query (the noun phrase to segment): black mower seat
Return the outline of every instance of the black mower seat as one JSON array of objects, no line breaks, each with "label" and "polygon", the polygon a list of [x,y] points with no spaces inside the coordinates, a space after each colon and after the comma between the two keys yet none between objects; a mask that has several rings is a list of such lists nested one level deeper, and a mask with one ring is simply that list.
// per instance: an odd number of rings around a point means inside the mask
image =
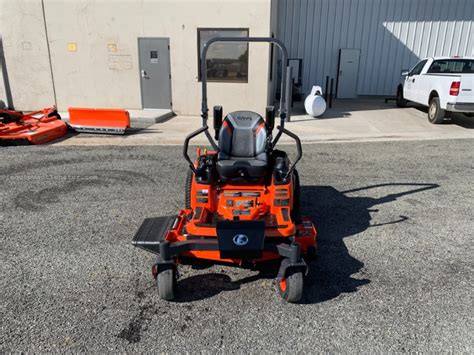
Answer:
[{"label": "black mower seat", "polygon": [[217,165],[217,170],[222,179],[228,179],[241,178],[251,181],[258,179],[264,176],[267,170],[268,158],[266,151],[266,145],[267,133],[263,119],[259,114],[249,111],[236,111],[226,115],[219,132],[219,151]]}]

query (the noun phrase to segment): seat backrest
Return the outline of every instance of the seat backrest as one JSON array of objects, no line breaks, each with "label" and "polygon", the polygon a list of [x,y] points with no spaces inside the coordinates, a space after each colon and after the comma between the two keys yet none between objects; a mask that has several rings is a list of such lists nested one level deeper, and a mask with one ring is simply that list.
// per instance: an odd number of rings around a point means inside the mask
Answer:
[{"label": "seat backrest", "polygon": [[265,153],[267,134],[263,118],[257,113],[250,111],[236,111],[226,115],[219,132],[219,159],[228,159],[233,157],[240,158],[254,158],[260,156]]}]

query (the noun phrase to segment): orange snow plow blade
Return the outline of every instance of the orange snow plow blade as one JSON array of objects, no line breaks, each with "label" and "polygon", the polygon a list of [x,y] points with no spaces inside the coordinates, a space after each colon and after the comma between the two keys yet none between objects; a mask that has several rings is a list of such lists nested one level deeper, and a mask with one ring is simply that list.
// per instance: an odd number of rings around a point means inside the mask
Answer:
[{"label": "orange snow plow blade", "polygon": [[69,126],[79,132],[99,133],[120,134],[125,134],[127,128],[130,128],[130,119],[128,111],[121,109],[88,108],[87,108],[68,108],[69,114]]},{"label": "orange snow plow blade", "polygon": [[66,134],[67,130],[67,125],[61,119],[54,106],[42,110],[24,114],[18,111],[0,109],[0,145],[13,145],[36,144],[41,144],[49,142]]}]

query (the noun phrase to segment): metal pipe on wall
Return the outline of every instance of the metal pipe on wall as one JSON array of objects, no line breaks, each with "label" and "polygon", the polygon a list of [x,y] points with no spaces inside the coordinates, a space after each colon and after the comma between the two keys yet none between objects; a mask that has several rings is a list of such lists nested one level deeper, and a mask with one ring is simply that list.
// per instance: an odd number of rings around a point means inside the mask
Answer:
[{"label": "metal pipe on wall", "polygon": [[324,95],[324,99],[327,103],[328,97],[328,92],[329,80],[329,76],[326,76],[325,89]]},{"label": "metal pipe on wall", "polygon": [[0,63],[1,67],[4,86],[6,96],[6,100],[7,108],[13,111],[14,107],[11,91],[6,64],[6,63],[3,46],[2,36],[0,34]]},{"label": "metal pipe on wall", "polygon": [[329,108],[332,108],[333,90],[333,88],[334,78],[331,78],[330,85],[329,103]]},{"label": "metal pipe on wall", "polygon": [[292,92],[292,75],[293,69],[291,66],[287,66],[286,75],[286,81],[287,85],[286,86],[286,102],[287,112],[286,121],[289,122],[291,121],[291,112]]}]

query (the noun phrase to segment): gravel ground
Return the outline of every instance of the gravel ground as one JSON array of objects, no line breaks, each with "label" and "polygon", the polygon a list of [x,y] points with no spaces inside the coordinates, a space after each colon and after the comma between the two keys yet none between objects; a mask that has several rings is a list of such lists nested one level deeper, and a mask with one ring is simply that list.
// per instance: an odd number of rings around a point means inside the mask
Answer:
[{"label": "gravel ground", "polygon": [[153,256],[130,245],[131,238],[144,218],[175,213],[184,204],[183,189],[186,166],[179,147],[14,147],[0,149],[1,253],[0,351],[131,351],[287,352],[297,350],[304,352],[433,351],[473,352],[473,205],[474,140],[304,145],[305,155],[299,167],[302,184],[303,211],[311,217],[319,229],[319,258],[311,263],[302,304],[285,304],[276,293],[273,268],[253,270],[207,265],[201,267],[181,266],[178,298],[174,303],[160,300],[150,272]]}]

